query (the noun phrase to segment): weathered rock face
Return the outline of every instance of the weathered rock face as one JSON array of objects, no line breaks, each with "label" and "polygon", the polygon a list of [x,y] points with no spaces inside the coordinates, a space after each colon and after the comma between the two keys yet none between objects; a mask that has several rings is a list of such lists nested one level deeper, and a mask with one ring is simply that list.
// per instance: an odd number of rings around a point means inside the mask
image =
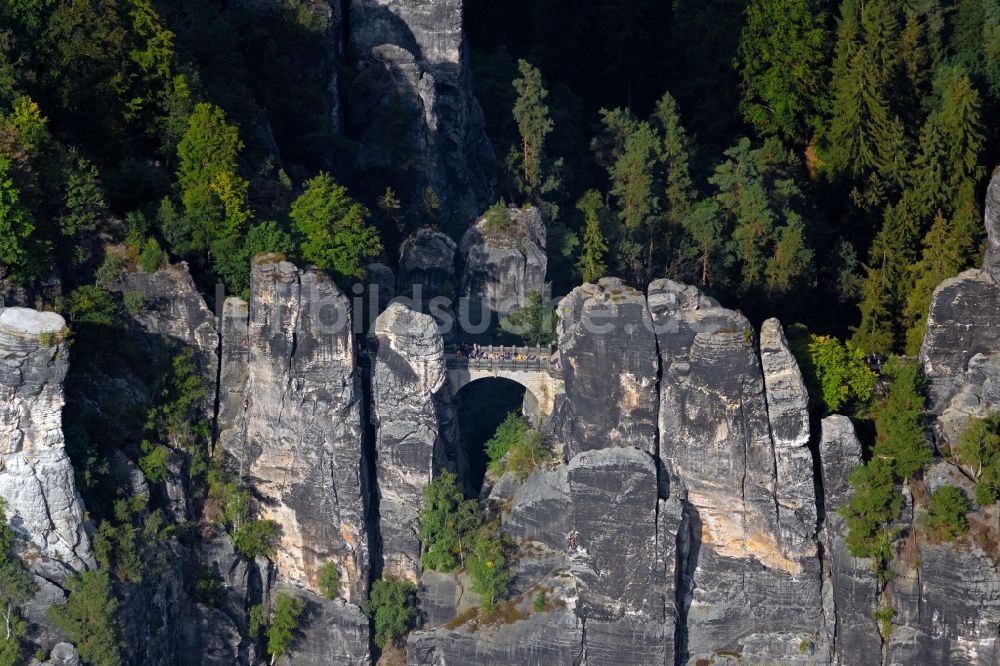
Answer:
[{"label": "weathered rock face", "polygon": [[[930,406],[938,414],[943,414],[952,406],[955,410],[951,423],[957,430],[964,416],[975,413],[981,414],[990,404],[982,398],[983,381],[991,378],[995,382],[1000,382],[1000,374],[990,368],[990,357],[1000,356],[1000,169],[994,173],[987,193],[984,222],[988,238],[987,250],[983,268],[970,270],[943,282],[936,288],[932,297],[920,358],[930,386]],[[988,374],[977,373],[970,362],[978,356],[978,367]],[[946,426],[944,436],[954,435]],[[992,360],[994,369],[1000,360]]]},{"label": "weathered rock face", "polygon": [[285,666],[326,666],[332,664],[348,666],[369,666],[371,659],[369,652],[370,636],[369,621],[356,606],[339,601],[331,601],[321,597],[292,589],[285,590],[303,600],[304,608],[300,628],[301,638],[293,644],[288,654],[275,663]]},{"label": "weathered rock face", "polygon": [[453,298],[456,290],[455,267],[455,258],[457,246],[453,240],[444,233],[428,228],[422,228],[410,236],[401,247],[399,264],[400,284],[412,291],[419,284],[421,291],[420,298],[429,299],[439,295],[446,295]]},{"label": "weathered rock face", "polygon": [[656,419],[658,399],[656,388],[658,367],[655,336],[645,297],[616,278],[604,278],[598,285],[586,284],[577,288],[561,301],[558,308],[558,331],[561,360],[567,398],[557,416],[556,430],[566,447],[567,459],[582,451],[611,447],[635,447],[655,455],[657,448]]},{"label": "weathered rock face", "polygon": [[21,308],[0,308],[0,497],[6,501],[8,519],[16,531],[28,541],[28,556],[47,558],[77,570],[93,567],[94,560],[84,522],[84,509],[75,485],[73,467],[66,453],[62,429],[63,383],[68,366],[65,322],[60,315]]},{"label": "weathered rock face", "polygon": [[[950,543],[935,542],[911,519],[906,531],[911,535],[892,563],[892,576],[887,593],[893,607],[892,630],[886,645],[886,664],[932,663],[966,665],[993,664],[1000,655],[997,629],[1000,624],[1000,576],[993,558],[982,549],[980,540],[968,535]],[[969,498],[974,498],[974,484],[951,464],[940,461],[924,471],[924,482],[927,495],[945,485],[955,486]],[[974,531],[985,535],[985,529],[995,529],[996,519],[994,506],[986,510],[973,511],[968,517]]]},{"label": "weathered rock face", "polygon": [[324,274],[300,270],[288,263],[259,258],[253,265],[250,308],[246,434],[239,447],[225,452],[259,501],[261,516],[278,521],[283,530],[275,561],[281,576],[316,590],[318,568],[327,561],[334,561],[342,573],[345,598],[350,602],[364,599],[368,584],[368,539],[366,531],[364,472],[362,466],[360,388],[355,369],[355,352],[348,299]]},{"label": "weathered rock face", "polygon": [[823,534],[827,576],[832,590],[832,605],[827,615],[827,624],[833,647],[833,663],[846,666],[852,664],[881,664],[882,642],[872,614],[878,604],[879,591],[870,560],[850,556],[845,541],[848,527],[838,510],[847,503],[850,493],[848,478],[855,467],[862,462],[862,447],[856,436],[853,425],[847,417],[836,415],[823,419],[820,446],[821,469],[825,512]]},{"label": "weathered rock face", "polygon": [[405,160],[414,160],[403,201],[419,202],[425,188],[431,187],[439,197],[441,212],[464,225],[483,209],[492,195],[494,157],[486,135],[483,114],[473,95],[470,64],[462,30],[462,0],[350,0],[350,43],[360,56],[359,73],[348,89],[347,132],[359,143],[358,166],[362,169],[394,169]]},{"label": "weathered rock face", "polygon": [[420,574],[420,544],[417,534],[417,520],[422,501],[422,490],[444,463],[444,451],[448,445],[442,440],[440,412],[451,409],[442,338],[437,332],[435,321],[428,315],[417,313],[399,303],[393,303],[376,321],[371,345],[375,352],[371,382],[372,408],[371,417],[376,429],[377,473],[379,496],[380,527],[384,574],[417,582]]},{"label": "weathered rock face", "polygon": [[[512,222],[508,230],[492,231],[486,227],[486,218],[482,217],[463,235],[459,248],[461,268],[461,294],[468,299],[468,325],[465,332],[473,335],[493,331],[501,319],[517,308],[526,304],[528,294],[533,291],[543,295],[547,264],[545,226],[538,208],[531,207],[524,209],[508,208]],[[477,330],[487,325],[486,330]]]},{"label": "weathered rock face", "polygon": [[670,476],[670,494],[684,497],[691,526],[691,542],[686,545],[684,658],[697,660],[728,652],[752,655],[754,661],[797,659],[811,664],[826,661],[825,645],[816,644],[808,655],[797,652],[802,641],[814,641],[822,626],[821,574],[815,538],[815,509],[809,506],[812,471],[805,443],[808,439],[805,387],[776,321],[764,326],[759,358],[752,328],[742,315],[721,308],[683,285],[659,280],[650,286],[650,307],[657,332],[661,367],[659,426],[660,455]]},{"label": "weathered rock face", "polygon": [[987,192],[984,217],[987,235],[987,249],[984,262],[984,270],[1000,282],[1000,169],[995,169]]},{"label": "weathered rock face", "polygon": [[774,494],[777,501],[780,541],[783,545],[798,556],[811,557],[817,552],[815,536],[817,516],[815,486],[813,476],[813,458],[808,446],[810,434],[808,405],[809,397],[801,372],[789,346],[780,323],[776,318],[763,322],[760,333],[760,355],[764,381],[776,473]]},{"label": "weathered rock face", "polygon": [[185,263],[151,273],[137,272],[123,274],[114,289],[124,296],[135,293],[142,294],[142,305],[135,318],[140,327],[150,335],[177,342],[195,351],[199,370],[204,380],[207,396],[204,411],[207,416],[211,416],[217,378],[219,337],[216,325],[216,318],[197,289]]}]

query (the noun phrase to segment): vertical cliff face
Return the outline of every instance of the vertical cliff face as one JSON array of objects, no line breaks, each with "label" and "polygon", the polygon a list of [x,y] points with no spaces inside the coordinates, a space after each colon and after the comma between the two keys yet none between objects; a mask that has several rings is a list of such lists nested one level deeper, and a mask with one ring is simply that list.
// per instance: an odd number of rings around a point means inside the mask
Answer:
[{"label": "vertical cliff face", "polygon": [[984,398],[983,389],[990,391],[990,386],[1000,386],[1000,273],[1000,169],[994,173],[988,189],[984,219],[988,240],[983,268],[970,270],[939,284],[932,297],[920,359],[929,382],[931,406],[942,418],[942,430],[948,440],[953,438],[968,415],[983,413],[989,400]]},{"label": "vertical cliff face", "polygon": [[642,293],[613,278],[604,278],[596,285],[586,284],[574,290],[559,303],[558,340],[567,398],[556,417],[555,427],[566,449],[567,459],[582,451],[618,446],[638,448],[656,454],[657,375],[658,367],[656,339],[646,301]]},{"label": "vertical cliff face", "polygon": [[439,417],[439,412],[450,409],[450,394],[448,389],[442,338],[437,332],[433,318],[413,311],[399,303],[394,303],[377,319],[373,333],[375,352],[371,382],[372,420],[376,428],[376,446],[379,501],[379,526],[382,543],[383,575],[418,581],[420,574],[420,544],[417,534],[417,519],[422,502],[422,491],[442,463],[446,446],[442,439],[441,424],[449,419]]},{"label": "vertical cliff face", "polygon": [[[660,455],[670,476],[671,493],[684,497],[692,530],[685,571],[684,646],[690,659],[710,659],[718,653],[738,653],[753,661],[797,659],[820,664],[828,658],[818,637],[822,624],[821,575],[816,543],[811,458],[806,447],[808,436],[805,387],[776,320],[764,324],[759,357],[752,328],[741,314],[723,309],[689,288],[666,280],[650,285],[650,304],[660,349]],[[807,644],[811,647],[801,655],[798,646]]]},{"label": "vertical cliff face", "polygon": [[0,308],[0,496],[6,501],[8,518],[16,531],[28,541],[28,558],[47,558],[77,570],[93,567],[94,561],[85,527],[82,502],[76,490],[73,467],[65,451],[62,429],[63,383],[68,367],[67,329],[61,316],[22,308]]},{"label": "vertical cliff face", "polygon": [[483,209],[492,195],[494,158],[485,131],[485,120],[472,91],[471,68],[462,30],[462,0],[350,0],[350,45],[360,55],[359,72],[347,90],[347,132],[359,142],[358,166],[363,169],[396,169],[404,160],[413,160],[403,197],[405,201],[418,202],[427,186],[436,191],[444,216],[465,224]]},{"label": "vertical cliff face", "polygon": [[275,561],[280,576],[317,590],[317,568],[333,560],[343,574],[342,589],[347,600],[359,602],[365,598],[368,584],[368,538],[366,530],[361,432],[361,401],[348,299],[324,274],[300,270],[285,261],[271,261],[265,257],[256,261],[252,269],[252,295],[249,307],[247,388],[245,434],[232,437],[225,452],[259,501],[261,516],[278,521],[283,530]]},{"label": "vertical cliff face", "polygon": [[823,533],[823,540],[832,604],[826,617],[834,654],[833,663],[845,666],[852,664],[881,664],[882,642],[872,614],[878,605],[879,591],[870,560],[851,556],[845,542],[848,529],[838,510],[848,502],[850,494],[849,475],[862,461],[862,448],[850,419],[844,416],[834,415],[823,419],[820,446],[821,471],[825,513]]}]

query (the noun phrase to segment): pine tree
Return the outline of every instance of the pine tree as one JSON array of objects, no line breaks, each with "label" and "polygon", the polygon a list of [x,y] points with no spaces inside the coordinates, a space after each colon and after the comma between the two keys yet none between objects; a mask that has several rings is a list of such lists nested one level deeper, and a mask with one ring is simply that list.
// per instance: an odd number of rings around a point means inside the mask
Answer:
[{"label": "pine tree", "polygon": [[545,158],[545,140],[555,127],[545,100],[549,95],[544,85],[540,71],[523,59],[518,61],[518,66],[521,77],[513,81],[517,97],[513,112],[521,138],[521,150],[520,161],[523,179],[522,187],[525,194],[531,197],[540,193],[543,185],[543,165]]},{"label": "pine tree", "polygon": [[669,93],[665,93],[658,102],[651,121],[663,135],[662,161],[664,165],[666,183],[664,203],[666,221],[673,225],[679,224],[689,213],[693,204],[694,194],[694,187],[690,172],[691,142],[682,124],[676,101]]},{"label": "pine tree", "polygon": [[604,258],[608,248],[600,229],[600,210],[604,207],[599,193],[595,190],[588,190],[577,204],[577,208],[583,213],[586,221],[582,251],[577,266],[584,283],[593,283],[605,275],[607,269]]},{"label": "pine tree", "polygon": [[5,266],[16,280],[20,282],[28,281],[42,267],[34,265],[31,253],[31,238],[35,228],[29,212],[22,205],[20,193],[13,182],[11,160],[0,152],[0,265]]},{"label": "pine tree", "polygon": [[826,64],[829,39],[826,31],[828,3],[814,0],[752,0],[747,7],[739,45],[739,64],[742,76],[742,97],[740,105],[745,120],[764,135],[776,135],[804,146],[812,132],[820,126],[826,103],[825,94],[827,73]]},{"label": "pine tree", "polygon": [[906,337],[906,352],[912,356],[918,353],[923,340],[927,315],[933,290],[943,281],[974,265],[980,254],[982,233],[979,210],[973,201],[971,191],[966,203],[949,218],[939,213],[924,240],[921,260],[913,267],[910,287],[903,314],[907,326]]},{"label": "pine tree", "polygon": [[896,349],[900,336],[899,323],[911,267],[916,258],[915,248],[919,238],[919,216],[915,213],[910,194],[906,193],[897,206],[888,206],[885,211],[882,226],[872,245],[866,270],[866,277],[862,287],[862,298],[860,303],[861,321],[854,329],[852,340],[854,344],[866,351],[888,353]]}]

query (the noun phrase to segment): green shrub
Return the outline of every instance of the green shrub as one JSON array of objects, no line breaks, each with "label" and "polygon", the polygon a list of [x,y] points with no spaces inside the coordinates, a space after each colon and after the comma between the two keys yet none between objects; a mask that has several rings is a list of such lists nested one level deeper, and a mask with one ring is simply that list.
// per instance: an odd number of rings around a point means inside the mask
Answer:
[{"label": "green shrub", "polygon": [[272,520],[250,519],[236,527],[231,534],[233,545],[236,551],[246,559],[251,560],[261,556],[271,558],[274,554],[277,540],[281,533],[281,529],[278,523]]},{"label": "green shrub", "polygon": [[489,461],[488,465],[490,471],[499,474],[503,469],[503,458],[520,440],[529,429],[528,422],[521,416],[515,412],[510,412],[498,427],[491,439],[486,442],[485,448]]},{"label": "green shrub", "polygon": [[527,303],[513,311],[499,323],[502,332],[520,339],[525,344],[535,346],[548,346],[555,341],[555,329],[557,318],[556,312],[548,309],[541,293],[537,291],[529,291],[526,296]]},{"label": "green shrub", "polygon": [[524,433],[511,449],[507,458],[507,468],[522,480],[528,477],[549,459],[551,455],[544,445],[542,432],[533,428]]},{"label": "green shrub", "polygon": [[266,620],[262,604],[256,604],[249,609],[248,618],[248,631],[250,638],[255,640],[259,637],[261,632],[266,626]]},{"label": "green shrub", "polygon": [[943,541],[951,541],[969,531],[969,525],[965,515],[969,508],[969,504],[964,494],[955,486],[943,486],[932,493],[930,497],[927,518],[928,529],[935,537]]},{"label": "green shrub", "polygon": [[541,612],[545,609],[547,601],[547,597],[545,591],[539,591],[536,595],[533,601],[533,610],[536,612]]},{"label": "green shrub", "polygon": [[193,589],[193,595],[195,600],[200,603],[214,607],[221,607],[225,600],[226,591],[224,582],[215,570],[205,567],[200,567],[196,574]]},{"label": "green shrub", "polygon": [[798,354],[803,373],[810,388],[820,395],[822,403],[828,413],[833,413],[849,402],[865,403],[870,399],[878,377],[865,363],[864,352],[850,342],[844,343],[831,336],[819,336],[810,334],[805,349],[804,359],[802,352]]},{"label": "green shrub", "polygon": [[363,608],[365,615],[373,620],[375,631],[374,642],[381,649],[391,642],[397,643],[413,628],[416,617],[416,587],[408,581],[382,578],[373,584],[369,598]]},{"label": "green shrub", "polygon": [[840,508],[840,513],[844,516],[849,530],[846,541],[849,550],[855,557],[868,557],[886,561],[891,557],[891,539],[887,540],[887,525],[898,517],[903,505],[903,497],[894,484],[891,464],[884,459],[876,458],[866,464],[858,465],[852,472],[849,479],[852,492],[848,502]]},{"label": "green shrub", "polygon": [[128,266],[128,261],[124,256],[113,253],[107,253],[102,263],[95,272],[96,283],[98,287],[108,290],[112,288],[118,281]]},{"label": "green shrub", "polygon": [[982,505],[992,504],[1000,494],[1000,415],[993,414],[983,419],[970,419],[962,433],[955,449],[955,456],[976,481],[976,502]]},{"label": "green shrub", "polygon": [[486,211],[484,225],[485,229],[492,232],[500,232],[510,228],[512,221],[507,205],[502,200],[493,205]]},{"label": "green shrub", "polygon": [[161,445],[154,445],[147,440],[143,440],[140,449],[147,455],[140,457],[138,462],[139,466],[146,478],[150,483],[157,484],[162,482],[166,475],[168,462],[171,452],[169,448]]},{"label": "green shrub", "polygon": [[340,590],[341,574],[334,561],[328,561],[321,566],[319,570],[319,584],[320,590],[325,597],[332,600],[339,596]]},{"label": "green shrub", "polygon": [[21,641],[27,633],[28,626],[19,612],[19,607],[29,601],[37,589],[33,579],[13,552],[15,535],[7,520],[4,500],[0,497],[0,666],[14,666],[21,663]]},{"label": "green shrub", "polygon": [[484,528],[476,536],[471,553],[466,562],[468,571],[472,579],[472,589],[482,597],[482,608],[489,613],[496,608],[497,601],[508,593],[510,582],[512,578],[504,552],[503,542],[489,534],[492,530]]},{"label": "green shrub", "polygon": [[145,242],[139,255],[138,262],[140,268],[147,273],[154,273],[166,262],[167,258],[156,239],[150,236]]},{"label": "green shrub", "polygon": [[924,431],[925,409],[925,383],[920,366],[916,362],[893,358],[887,363],[886,373],[892,380],[886,396],[878,405],[875,417],[877,437],[874,449],[874,455],[890,461],[897,480],[902,481],[911,478],[932,459],[932,450],[926,440]]},{"label": "green shrub", "polygon": [[87,571],[72,577],[67,581],[68,599],[65,605],[57,604],[50,606],[48,613],[50,620],[62,631],[76,647],[83,661],[92,666],[120,666],[122,662],[123,641],[117,620],[118,600],[113,596],[110,579],[106,571]]},{"label": "green shrub", "polygon": [[268,640],[267,650],[272,657],[272,663],[284,656],[294,643],[301,616],[304,610],[304,604],[302,600],[285,593],[279,593],[276,597],[267,634]]},{"label": "green shrub", "polygon": [[440,571],[452,571],[460,566],[463,550],[471,545],[476,531],[481,525],[478,506],[475,500],[465,500],[461,490],[456,483],[456,475],[445,470],[423,489],[424,504],[420,511],[418,533],[424,548],[421,560],[424,567]]},{"label": "green shrub", "polygon": [[140,316],[147,303],[146,295],[142,292],[136,291],[126,292],[123,296],[123,301],[126,311],[131,317],[136,318]]}]

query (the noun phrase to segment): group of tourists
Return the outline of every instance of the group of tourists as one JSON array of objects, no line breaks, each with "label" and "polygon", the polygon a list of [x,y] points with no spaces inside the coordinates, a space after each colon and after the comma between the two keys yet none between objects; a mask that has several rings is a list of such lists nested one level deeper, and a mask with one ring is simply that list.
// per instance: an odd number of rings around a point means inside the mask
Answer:
[{"label": "group of tourists", "polygon": [[512,348],[486,349],[482,348],[478,343],[468,344],[464,343],[455,351],[456,357],[474,360],[500,361],[517,362],[537,361],[539,357],[534,354],[525,354],[517,352]]}]

